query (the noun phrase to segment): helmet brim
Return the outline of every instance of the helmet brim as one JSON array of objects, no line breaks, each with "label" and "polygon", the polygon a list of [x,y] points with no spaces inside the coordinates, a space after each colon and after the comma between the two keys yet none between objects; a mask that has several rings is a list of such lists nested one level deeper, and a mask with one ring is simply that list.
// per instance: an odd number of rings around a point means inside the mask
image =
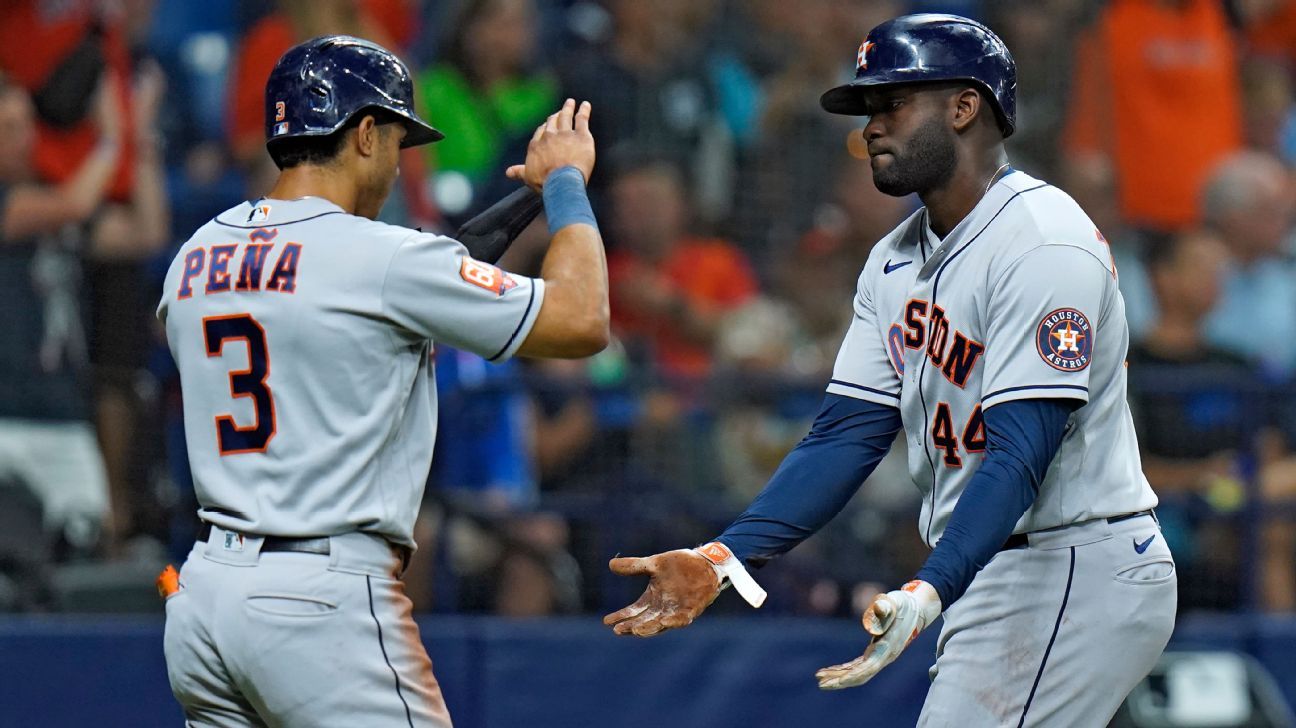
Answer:
[{"label": "helmet brim", "polygon": [[949,78],[934,79],[916,74],[912,70],[901,69],[883,72],[873,72],[866,77],[854,79],[847,83],[833,88],[821,95],[820,102],[822,108],[831,113],[846,115],[865,116],[875,113],[878,109],[881,91],[899,86],[914,86],[931,85],[961,81],[965,81],[976,85],[975,79]]},{"label": "helmet brim", "polygon": [[416,116],[399,113],[405,120],[406,135],[401,144],[401,148],[410,148],[440,141],[444,139],[444,134]]},{"label": "helmet brim", "polygon": [[985,98],[989,99],[989,104],[1005,138],[1015,131],[1015,126],[1003,115],[990,90],[976,78],[916,79],[902,72],[883,73],[875,74],[867,78],[859,78],[828,90],[820,96],[820,105],[826,111],[836,114],[854,116],[871,116],[881,109],[882,91],[901,86],[917,86],[964,82],[979,89]]}]

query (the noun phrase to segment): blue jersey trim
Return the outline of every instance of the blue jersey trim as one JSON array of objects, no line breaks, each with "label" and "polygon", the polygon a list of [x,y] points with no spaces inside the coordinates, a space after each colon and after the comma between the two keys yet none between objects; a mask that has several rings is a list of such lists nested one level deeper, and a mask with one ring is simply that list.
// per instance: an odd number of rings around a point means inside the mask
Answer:
[{"label": "blue jersey trim", "polygon": [[1018,728],[1022,728],[1025,724],[1027,713],[1035,695],[1063,619],[1073,581],[1076,555],[1074,545],[1070,549],[1070,566],[1066,588],[1062,602],[1055,623],[1052,633],[1018,723]]},{"label": "blue jersey trim", "polygon": [[900,400],[900,395],[852,383],[834,379],[830,379],[830,384],[834,384],[846,387],[868,392]]},{"label": "blue jersey trim", "polygon": [[510,347],[522,329],[526,321],[533,306],[535,297],[535,284],[533,282],[530,288],[530,296],[526,308],[522,317],[517,326],[504,345],[496,354],[488,358],[487,361],[493,362],[500,358]]},{"label": "blue jersey trim", "polygon": [[309,221],[325,216],[339,214],[348,214],[340,210],[331,210],[305,218],[291,221],[270,223],[258,225],[238,225],[225,222],[216,217],[212,221],[223,226],[237,229],[252,230],[270,227],[277,227]]},{"label": "blue jersey trim", "polygon": [[1080,385],[1052,384],[1054,385],[1028,385],[1018,386],[1001,389],[983,396],[980,400],[983,402],[1000,395],[1011,392],[1027,390],[1058,389],[1070,389],[1082,391],[1088,393],[1088,387]]},{"label": "blue jersey trim", "polygon": [[400,677],[388,656],[383,637],[382,626],[375,612],[371,580],[370,576],[366,575],[366,587],[368,595],[369,609],[372,618],[375,624],[380,649],[385,663],[393,675],[397,697],[403,706],[407,720],[407,725],[413,728],[413,723],[411,711],[402,691]]}]

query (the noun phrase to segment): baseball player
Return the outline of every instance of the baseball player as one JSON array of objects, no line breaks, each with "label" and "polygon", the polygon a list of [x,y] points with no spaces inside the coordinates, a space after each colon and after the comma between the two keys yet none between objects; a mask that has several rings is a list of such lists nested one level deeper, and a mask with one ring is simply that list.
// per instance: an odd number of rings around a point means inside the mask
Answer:
[{"label": "baseball player", "polygon": [[911,477],[924,497],[919,528],[933,552],[912,582],[874,599],[862,618],[871,641],[861,657],[817,672],[821,689],[862,685],[895,659],[917,634],[943,614],[945,619],[920,726],[1104,726],[1133,686],[1149,672],[1171,635],[1176,609],[1175,566],[1150,509],[1158,502],[1143,475],[1126,395],[1127,328],[1114,266],[1102,235],[1067,194],[1008,165],[1003,140],[1015,130],[1015,65],[1002,41],[981,24],[957,16],[924,14],[900,17],[873,28],[858,50],[856,79],[822,95],[821,106],[833,113],[870,116],[863,132],[877,189],[895,196],[917,193],[925,205],[875,246],[859,277],[852,318],[819,417],[755,501],[713,543],[643,558],[614,558],[613,572],[651,577],[639,601],[604,618],[617,634],[647,636],[691,623],[728,583],[756,607],[765,596],[746,569],[789,550],[835,516],[874,467],[903,426]]},{"label": "baseball player", "polygon": [[190,726],[450,726],[450,721],[399,577],[414,545],[411,534],[432,456],[436,422],[432,343],[441,341],[498,362],[514,355],[580,357],[602,350],[608,338],[607,282],[602,242],[584,192],[595,158],[588,105],[569,100],[534,133],[525,162],[507,173],[541,192],[553,237],[539,280],[514,275],[471,257],[457,240],[374,221],[396,177],[399,149],[437,141],[443,136],[415,114],[409,71],[397,57],[373,43],[343,35],[312,39],[287,51],[275,67],[266,85],[267,147],[282,172],[269,196],[222,212],[181,247],[168,273],[159,310],[181,376],[187,445],[203,527],[178,577],[159,579],[167,597],[164,647],[171,685]]}]

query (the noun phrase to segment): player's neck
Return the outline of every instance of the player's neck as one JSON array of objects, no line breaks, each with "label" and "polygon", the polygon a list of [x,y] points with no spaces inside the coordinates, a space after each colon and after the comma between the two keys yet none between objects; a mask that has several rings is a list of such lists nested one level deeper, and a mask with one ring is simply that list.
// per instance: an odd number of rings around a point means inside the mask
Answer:
[{"label": "player's neck", "polygon": [[991,183],[1008,162],[1001,146],[996,154],[992,154],[975,163],[960,165],[945,185],[918,193],[927,210],[929,223],[932,231],[943,240],[975,207],[986,194]]},{"label": "player's neck", "polygon": [[356,214],[358,191],[355,184],[343,175],[328,167],[308,164],[282,170],[273,188],[266,196],[271,199],[290,200],[306,197],[316,197],[324,199],[335,204],[350,214]]}]

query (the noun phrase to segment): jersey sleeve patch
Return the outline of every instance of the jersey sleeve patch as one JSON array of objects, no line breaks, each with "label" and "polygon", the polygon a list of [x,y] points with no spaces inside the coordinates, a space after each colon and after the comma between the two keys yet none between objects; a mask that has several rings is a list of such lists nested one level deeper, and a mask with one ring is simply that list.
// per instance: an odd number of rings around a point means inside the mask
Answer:
[{"label": "jersey sleeve patch", "polygon": [[515,279],[497,267],[465,256],[461,263],[460,275],[463,280],[500,296],[518,285]]},{"label": "jersey sleeve patch", "polygon": [[1057,370],[1065,372],[1078,372],[1088,367],[1092,356],[1094,332],[1086,316],[1077,309],[1071,308],[1061,308],[1048,313],[1041,321],[1037,330],[1037,351],[1045,363]]}]

